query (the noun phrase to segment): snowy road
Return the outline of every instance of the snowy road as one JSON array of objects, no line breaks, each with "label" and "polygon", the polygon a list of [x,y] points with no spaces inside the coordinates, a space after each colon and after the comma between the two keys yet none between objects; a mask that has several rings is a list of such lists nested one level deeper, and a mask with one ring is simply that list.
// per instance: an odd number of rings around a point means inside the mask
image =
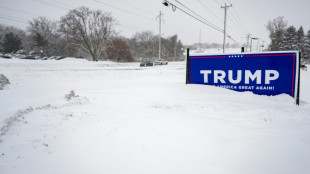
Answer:
[{"label": "snowy road", "polygon": [[[81,174],[90,173],[125,174],[190,174],[225,174],[229,173],[242,174],[310,174],[310,72],[301,71],[301,104],[298,108],[290,96],[284,95],[272,97],[254,95],[250,92],[240,93],[224,89],[199,85],[185,85],[185,62],[173,62],[166,66],[140,68],[138,63],[119,64],[108,62],[90,62],[82,60],[66,59],[59,61],[39,61],[11,59],[13,60],[0,59],[0,72],[10,79],[11,84],[0,91],[0,174],[42,174],[68,173]],[[68,100],[64,97],[72,90],[78,95]]]}]

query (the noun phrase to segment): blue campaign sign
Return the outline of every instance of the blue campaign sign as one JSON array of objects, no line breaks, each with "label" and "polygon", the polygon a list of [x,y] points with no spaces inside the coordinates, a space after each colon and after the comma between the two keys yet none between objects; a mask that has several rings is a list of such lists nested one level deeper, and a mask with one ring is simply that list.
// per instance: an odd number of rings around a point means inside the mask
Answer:
[{"label": "blue campaign sign", "polygon": [[276,95],[284,93],[296,98],[299,67],[299,56],[298,52],[293,51],[291,52],[279,52],[257,53],[228,54],[218,55],[198,55],[192,56],[188,55],[188,64],[187,83],[192,84],[198,84],[211,85],[238,91],[251,91],[256,94],[265,95]]}]

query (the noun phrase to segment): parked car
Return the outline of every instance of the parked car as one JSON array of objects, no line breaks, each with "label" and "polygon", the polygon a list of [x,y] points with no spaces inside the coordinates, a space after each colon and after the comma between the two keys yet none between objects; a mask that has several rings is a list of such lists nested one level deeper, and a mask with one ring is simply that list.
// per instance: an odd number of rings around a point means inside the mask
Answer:
[{"label": "parked car", "polygon": [[26,56],[27,55],[20,54],[16,54],[13,56],[20,59],[24,59]]},{"label": "parked car", "polygon": [[31,55],[29,55],[23,58],[23,59],[36,60],[36,57]]},{"label": "parked car", "polygon": [[168,63],[169,62],[162,59],[160,59],[155,61],[154,60],[154,65],[167,65]]},{"label": "parked car", "polygon": [[300,67],[302,70],[307,71],[307,66],[305,64],[301,64]]},{"label": "parked car", "polygon": [[67,57],[62,56],[58,56],[54,59],[57,60],[61,60]]},{"label": "parked car", "polygon": [[52,56],[47,59],[51,60],[56,59],[58,57],[56,56]]},{"label": "parked car", "polygon": [[144,61],[140,63],[140,67],[153,66],[153,63],[149,61]]},{"label": "parked car", "polygon": [[12,56],[8,54],[6,54],[2,55],[4,54],[0,55],[0,57],[8,59],[11,59],[12,57]]}]

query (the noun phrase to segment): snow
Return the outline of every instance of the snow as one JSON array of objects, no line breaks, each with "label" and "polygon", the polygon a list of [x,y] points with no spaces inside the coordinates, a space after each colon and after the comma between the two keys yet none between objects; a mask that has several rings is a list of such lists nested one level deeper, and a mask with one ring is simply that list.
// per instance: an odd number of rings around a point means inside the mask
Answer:
[{"label": "snow", "polygon": [[[258,96],[246,91],[242,93],[216,87],[200,85],[185,85],[185,62],[170,62],[165,66],[140,68],[138,63],[92,62],[78,59],[42,60],[0,59],[0,73],[9,78],[11,84],[0,90],[0,174],[22,174],[26,173],[39,174],[71,173],[78,174],[90,173],[95,174],[103,173],[116,174],[131,173],[140,174],[174,174],[204,173],[221,174],[233,173],[244,174],[306,174],[310,172],[310,91],[310,72],[301,71],[301,106],[295,106],[293,98],[287,95],[271,96]],[[72,90],[76,93],[70,100],[65,97]]]}]

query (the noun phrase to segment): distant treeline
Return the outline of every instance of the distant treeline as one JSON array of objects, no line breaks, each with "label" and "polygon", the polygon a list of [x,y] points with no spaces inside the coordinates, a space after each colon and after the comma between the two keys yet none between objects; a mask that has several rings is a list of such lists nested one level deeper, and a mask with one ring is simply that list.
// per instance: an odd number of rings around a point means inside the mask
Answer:
[{"label": "distant treeline", "polygon": [[[70,11],[58,21],[52,21],[44,17],[34,18],[28,25],[25,31],[11,26],[0,25],[0,52],[5,53],[14,53],[18,51],[23,54],[33,54],[44,57],[55,56],[85,57],[90,58],[94,61],[103,60],[110,60],[120,62],[130,62],[144,58],[153,59],[157,58],[159,53],[159,36],[149,31],[138,32],[130,38],[126,38],[119,35],[116,30],[117,20],[109,13],[98,10],[92,10],[86,7],[80,7]],[[161,53],[162,57],[168,60],[183,60],[183,45],[176,35],[165,38],[161,37],[162,48]]]}]

